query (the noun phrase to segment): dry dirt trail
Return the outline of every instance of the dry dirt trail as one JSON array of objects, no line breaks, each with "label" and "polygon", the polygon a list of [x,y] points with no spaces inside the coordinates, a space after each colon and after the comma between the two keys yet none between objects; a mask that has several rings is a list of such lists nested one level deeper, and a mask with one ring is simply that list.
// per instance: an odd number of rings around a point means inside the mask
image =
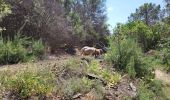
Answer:
[{"label": "dry dirt trail", "polygon": [[155,78],[164,82],[170,84],[170,72],[169,74],[164,71],[160,70],[157,69],[155,72]]},{"label": "dry dirt trail", "polygon": [[[164,71],[157,69],[155,72],[155,78],[162,81],[164,85],[163,90],[163,91],[167,97],[170,98],[170,72],[169,74],[165,72],[167,71]],[[168,100],[169,100],[170,99],[168,99]]]}]

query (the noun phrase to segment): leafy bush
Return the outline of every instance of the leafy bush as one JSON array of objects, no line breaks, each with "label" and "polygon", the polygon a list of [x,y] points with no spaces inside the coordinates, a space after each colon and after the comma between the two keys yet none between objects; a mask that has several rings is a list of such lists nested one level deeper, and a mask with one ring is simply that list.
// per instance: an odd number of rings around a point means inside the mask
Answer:
[{"label": "leafy bush", "polygon": [[[103,91],[101,82],[97,80],[91,80],[84,76],[88,75],[87,74],[89,70],[89,68],[93,69],[86,61],[78,59],[73,57],[74,58],[70,58],[69,60],[59,64],[54,67],[56,68],[52,68],[52,70],[55,74],[59,82],[58,83],[56,89],[57,94],[61,96],[64,99],[69,100],[73,99],[73,96],[79,93],[81,94],[85,94],[91,92],[93,90],[96,92],[92,95],[96,95],[100,98],[103,98]],[[92,63],[95,64],[100,64],[98,63]],[[92,60],[92,62],[96,62],[94,61]],[[99,71],[99,70],[97,71],[98,73]],[[98,76],[99,74],[99,73],[97,74]]]},{"label": "leafy bush", "polygon": [[163,65],[164,63],[167,67],[167,70],[170,71],[170,50],[169,52],[168,48],[163,48],[162,53],[162,59]]},{"label": "leafy bush", "polygon": [[100,93],[103,94],[102,87],[102,85],[98,82],[94,80],[90,80],[84,77],[83,78],[79,78],[73,77],[75,78],[71,78],[63,83],[58,90],[58,93],[61,93],[59,94],[65,98],[63,99],[71,100],[69,99],[73,99],[73,96],[79,93],[84,94],[88,93],[89,92],[93,89],[95,89],[96,93]]},{"label": "leafy bush", "polygon": [[149,85],[145,84],[142,80],[139,85],[138,91],[138,95],[137,99],[140,100],[151,100],[155,98],[155,97],[154,93],[150,90],[149,91],[148,86]]},{"label": "leafy bush", "polygon": [[[42,58],[44,54],[44,47],[41,40],[35,41],[32,45],[32,41],[28,40],[29,38],[24,37],[20,37],[22,36],[18,34],[16,35],[15,35],[13,40],[4,40],[1,36],[0,39],[0,63],[3,64],[12,64],[20,62],[25,62],[31,60],[36,58],[34,57],[38,58]],[[33,47],[30,49],[27,48],[31,45]]]},{"label": "leafy bush", "polygon": [[148,60],[148,58],[143,56],[141,57],[140,58],[138,63],[135,67],[134,65],[135,69],[137,78],[138,77],[143,78],[147,81],[148,81],[152,80],[155,76],[154,70],[155,71],[153,64],[152,66],[152,61]]},{"label": "leafy bush", "polygon": [[74,58],[71,58],[65,61],[60,63],[60,64],[57,65],[52,68],[52,72],[55,73],[56,77],[60,77],[64,79],[72,78],[73,77],[77,77],[81,78],[85,75],[87,67],[88,66],[84,63],[80,61],[82,60],[72,57]]},{"label": "leafy bush", "polygon": [[15,43],[11,41],[7,41],[6,44],[1,37],[0,44],[1,48],[0,49],[0,62],[1,64],[5,64],[10,63],[10,64],[17,63],[21,61],[21,62],[25,61],[27,52],[23,45],[19,44],[15,44]]},{"label": "leafy bush", "polygon": [[99,62],[95,60],[93,60],[90,64],[89,69],[88,67],[88,72],[96,75],[102,78],[106,81],[108,85],[113,85],[117,84],[117,81],[118,83],[121,79],[121,75],[117,73],[114,73],[110,71],[107,69],[101,69]]},{"label": "leafy bush", "polygon": [[151,99],[166,100],[167,98],[166,96],[163,92],[163,88],[162,90],[163,85],[161,81],[157,80],[153,80],[149,83],[147,83],[141,80],[139,86],[138,93],[138,97],[136,97],[140,100],[151,100],[149,99],[153,100]]},{"label": "leafy bush", "polygon": [[43,95],[45,96],[51,94],[54,86],[54,81],[55,83],[53,76],[47,69],[45,70],[38,70],[26,68],[25,70],[19,71],[15,74],[2,74],[1,79],[3,79],[4,80],[0,81],[1,85],[5,88],[6,92],[8,91],[16,96],[16,98],[25,99],[32,96]]},{"label": "leafy bush", "polygon": [[[159,43],[158,48],[159,52],[160,50],[161,57],[160,55],[161,64],[161,66],[162,64],[169,73],[170,69],[170,48],[169,50],[170,46],[170,39],[168,34],[170,33],[168,32],[167,32],[167,36],[166,33],[164,37],[163,35],[163,37]],[[166,30],[168,31],[170,29]]]},{"label": "leafy bush", "polygon": [[140,48],[134,40],[130,38],[122,37],[119,33],[118,35],[111,37],[109,40],[111,50],[109,50],[105,57],[107,61],[112,63],[118,70],[123,70],[123,71],[128,73],[132,78],[137,77],[135,76],[142,78],[140,77],[145,77],[145,78],[149,77],[149,79],[153,78],[154,76],[152,72],[153,70],[152,65],[145,60],[146,57],[144,57]]},{"label": "leafy bush", "polygon": [[154,80],[150,82],[152,83],[149,84],[149,89],[153,91],[157,96],[164,96],[162,88],[163,86],[162,82],[158,80]]},{"label": "leafy bush", "polygon": [[45,52],[44,49],[45,51],[44,46],[42,42],[42,40],[37,40],[39,41],[34,41],[32,45],[33,52],[33,56],[34,55],[39,58],[42,58],[44,56]]},{"label": "leafy bush", "polygon": [[136,40],[138,44],[140,44],[141,47],[144,52],[146,52],[151,49],[154,49],[155,48],[157,44],[160,39],[160,34],[162,30],[158,31],[157,29],[159,29],[157,25],[153,26],[153,28],[147,26],[144,22],[140,21],[132,21],[134,22],[130,22],[126,24],[120,25],[114,30],[119,30],[120,33],[125,36],[129,38],[132,38]]},{"label": "leafy bush", "polygon": [[[11,13],[10,5],[6,4],[5,1],[6,0],[0,0],[0,23],[2,19],[3,18]],[[1,26],[0,28],[1,29]],[[1,30],[0,31],[1,33]]]}]

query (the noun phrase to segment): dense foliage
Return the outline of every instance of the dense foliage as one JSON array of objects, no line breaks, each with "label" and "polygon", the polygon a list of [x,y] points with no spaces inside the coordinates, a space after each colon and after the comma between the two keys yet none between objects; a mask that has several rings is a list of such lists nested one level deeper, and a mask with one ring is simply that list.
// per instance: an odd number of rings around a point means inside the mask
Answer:
[{"label": "dense foliage", "polygon": [[152,3],[146,3],[137,8],[135,13],[133,13],[129,16],[129,20],[127,23],[121,24],[117,24],[117,28],[116,26],[113,31],[114,34],[109,37],[109,43],[110,49],[106,55],[106,60],[112,64],[115,68],[119,70],[127,73],[133,78],[138,77],[142,79],[140,82],[138,91],[138,95],[137,99],[141,100],[158,99],[158,98],[163,100],[167,97],[164,95],[162,87],[164,87],[160,81],[156,80],[154,80],[155,73],[154,73],[156,68],[160,68],[163,66],[169,73],[170,67],[170,42],[169,37],[170,37],[169,8],[170,3],[169,0],[165,0],[165,8],[161,10],[160,6]]},{"label": "dense foliage", "polygon": [[65,44],[74,45],[72,46],[78,45],[82,45],[81,43],[85,44],[92,45],[99,41],[99,40],[104,42],[106,41],[105,36],[109,34],[108,28],[106,22],[106,13],[105,0],[97,0],[93,1],[85,0],[51,0],[53,1],[45,0],[37,0],[39,1],[30,0],[24,1],[26,0],[6,0],[6,3],[10,5],[11,7],[12,14],[11,14],[4,18],[0,24],[0,25],[5,27],[9,30],[3,31],[3,37],[8,37],[13,38],[15,33],[21,33],[25,35],[30,37],[30,36],[37,39],[41,38],[43,42],[44,42],[54,50],[55,50],[61,47]]},{"label": "dense foliage", "polygon": [[161,9],[160,11],[160,5],[158,5],[151,3],[146,3],[144,4],[137,9],[136,8],[136,12],[131,14],[130,18],[129,16],[129,21],[142,20],[144,22],[145,22],[146,25],[152,25],[156,23],[160,18],[161,17],[160,14]]},{"label": "dense foliage", "polygon": [[44,46],[42,42],[43,41],[38,40],[37,42],[37,40],[32,42],[32,41],[28,39],[30,38],[23,37],[22,38],[19,34],[14,36],[14,40],[6,40],[8,41],[4,40],[1,36],[0,41],[0,47],[1,45],[0,52],[0,64],[14,64],[20,62],[24,62],[32,60],[35,60],[35,58],[40,59],[38,58],[42,58],[45,52],[44,50]]},{"label": "dense foliage", "polygon": [[152,65],[147,62],[147,60],[143,54],[140,47],[138,45],[136,41],[131,38],[128,38],[121,35],[121,33],[117,33],[117,34],[111,37],[110,40],[109,45],[110,43],[110,48],[112,48],[108,52],[106,56],[106,60],[112,63],[118,70],[122,70],[128,73],[132,78],[139,77],[145,77],[146,79],[150,79],[154,78],[154,74],[152,73],[153,69]]},{"label": "dense foliage", "polygon": [[106,0],[0,0],[0,64],[13,64],[21,62],[32,61],[44,58],[45,51],[46,47],[51,49],[50,51],[53,53],[60,49],[67,51],[71,51],[74,46],[82,47],[83,45],[93,46],[100,43],[109,44],[104,61],[99,61],[93,58],[82,58],[81,60],[76,58],[70,59],[66,62],[60,64],[56,63],[48,68],[44,67],[44,70],[34,68],[21,70],[15,73],[6,71],[0,73],[0,94],[8,92],[20,99],[27,99],[33,96],[45,97],[53,95],[63,97],[59,99],[73,99],[76,94],[90,95],[95,95],[96,99],[104,99],[106,95],[107,87],[113,87],[115,90],[117,86],[122,79],[121,75],[128,73],[130,77],[128,81],[132,79],[132,81],[138,80],[138,88],[136,98],[140,100],[160,99],[166,99],[166,97],[163,93],[163,83],[154,79],[155,69],[163,66],[169,73],[170,69],[170,0],[164,0],[164,8],[161,10],[161,6],[153,3],[145,3],[138,8],[128,18],[128,22],[123,24],[118,24],[113,30],[113,34],[109,34],[108,26],[106,23],[107,19],[106,8]]},{"label": "dense foliage", "polygon": [[[1,72],[0,75],[0,80],[1,78],[0,84],[1,82],[0,88],[1,92],[9,91],[14,97],[14,99],[27,99],[32,96],[41,95],[42,97],[42,98],[47,95],[50,95],[53,90],[55,84],[53,83],[55,82],[54,78],[52,74],[49,70],[50,69],[39,69],[36,67],[32,65],[28,65],[24,70],[13,73],[13,72],[9,70]],[[0,97],[1,99],[3,98],[1,97]]]}]

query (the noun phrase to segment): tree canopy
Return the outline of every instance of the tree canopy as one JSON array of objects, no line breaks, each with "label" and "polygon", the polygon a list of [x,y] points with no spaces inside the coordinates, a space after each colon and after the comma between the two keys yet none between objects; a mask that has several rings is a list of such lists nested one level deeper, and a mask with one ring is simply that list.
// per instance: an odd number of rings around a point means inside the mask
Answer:
[{"label": "tree canopy", "polygon": [[159,22],[160,17],[160,13],[161,9],[160,10],[160,5],[158,5],[151,3],[146,3],[140,6],[140,7],[136,9],[136,12],[131,14],[129,18],[129,21],[141,20],[145,22],[147,24],[145,25],[150,25],[155,24],[158,20]]}]

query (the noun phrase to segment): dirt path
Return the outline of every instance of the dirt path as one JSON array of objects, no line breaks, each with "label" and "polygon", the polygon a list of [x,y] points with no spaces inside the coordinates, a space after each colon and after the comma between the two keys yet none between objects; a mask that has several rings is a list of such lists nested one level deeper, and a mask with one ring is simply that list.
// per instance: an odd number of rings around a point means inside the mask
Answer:
[{"label": "dirt path", "polygon": [[[155,78],[162,81],[164,83],[164,87],[162,88],[165,95],[169,98],[170,98],[170,73],[168,74],[164,71],[157,69],[155,72]],[[169,100],[169,99],[168,98],[168,100]]]},{"label": "dirt path", "polygon": [[157,69],[155,72],[155,78],[164,82],[170,84],[170,72],[168,75],[165,71],[159,70]]}]

